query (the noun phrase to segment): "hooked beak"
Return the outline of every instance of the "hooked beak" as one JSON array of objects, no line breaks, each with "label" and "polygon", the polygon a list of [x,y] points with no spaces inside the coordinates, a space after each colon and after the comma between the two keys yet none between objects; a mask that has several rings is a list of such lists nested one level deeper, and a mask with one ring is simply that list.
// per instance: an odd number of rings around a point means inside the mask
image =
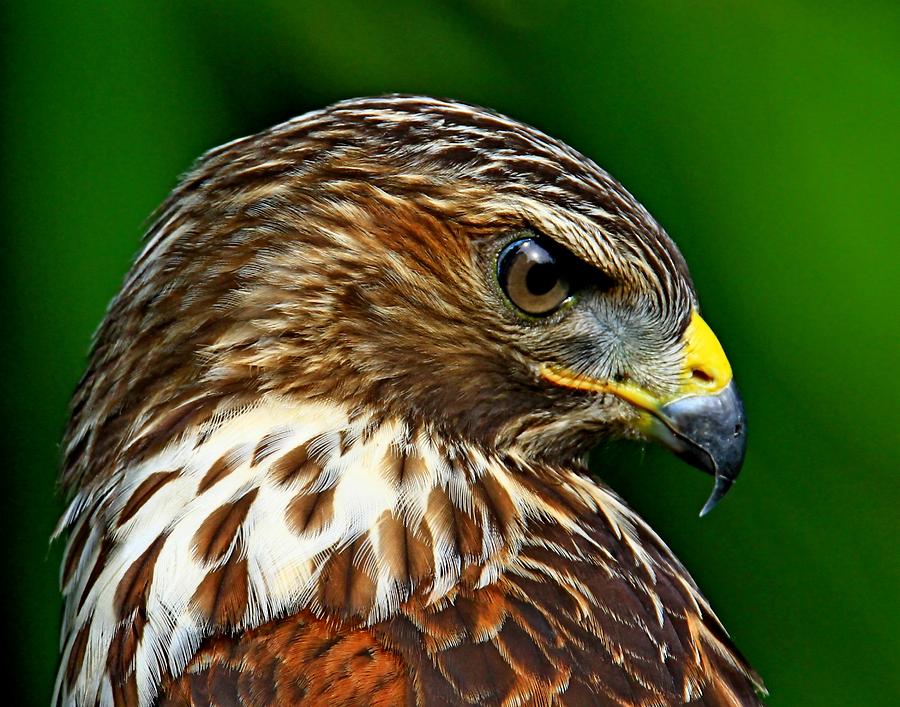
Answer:
[{"label": "hooked beak", "polygon": [[746,423],[742,402],[732,378],[732,371],[722,348],[712,331],[695,310],[684,336],[685,358],[680,386],[674,394],[663,399],[628,381],[604,381],[577,374],[552,364],[543,364],[540,373],[543,378],[554,384],[574,389],[613,394],[641,411],[638,428],[643,436],[658,443],[692,465],[714,476],[715,484],[712,493],[700,513],[703,517],[725,496],[740,472],[746,450]]}]

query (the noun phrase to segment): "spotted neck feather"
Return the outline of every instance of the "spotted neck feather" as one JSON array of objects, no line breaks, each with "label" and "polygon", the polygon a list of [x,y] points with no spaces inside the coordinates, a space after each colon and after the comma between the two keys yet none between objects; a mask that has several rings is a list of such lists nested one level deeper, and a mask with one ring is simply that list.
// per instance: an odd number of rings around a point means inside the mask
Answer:
[{"label": "spotted neck feather", "polygon": [[[180,672],[204,639],[212,633],[250,628],[303,608],[320,615],[360,617],[369,622],[384,620],[414,594],[432,604],[460,585],[479,587],[492,583],[516,555],[530,519],[551,519],[569,531],[579,532],[577,515],[534,487],[528,465],[513,454],[502,458],[395,420],[377,420],[326,402],[298,403],[270,395],[253,405],[219,408],[151,454],[74,498],[59,527],[70,532],[62,579],[66,602],[64,633],[67,637],[57,689],[65,701],[106,702],[116,681],[132,687],[142,705],[151,703],[163,676]],[[600,489],[572,472],[565,479],[572,502],[596,509]],[[610,496],[604,507],[612,522],[627,529],[629,513]],[[158,421],[149,421],[130,443],[139,448],[160,431]]]}]

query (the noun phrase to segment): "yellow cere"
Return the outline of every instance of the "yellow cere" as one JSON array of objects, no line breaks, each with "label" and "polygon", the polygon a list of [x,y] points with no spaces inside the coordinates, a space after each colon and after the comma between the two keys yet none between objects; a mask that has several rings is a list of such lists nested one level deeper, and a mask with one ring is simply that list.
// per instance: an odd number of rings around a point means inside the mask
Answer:
[{"label": "yellow cere", "polygon": [[691,321],[684,335],[685,347],[684,382],[676,397],[685,397],[691,395],[707,395],[717,393],[728,385],[732,379],[732,369],[721,345],[710,327],[695,310],[692,315]]}]

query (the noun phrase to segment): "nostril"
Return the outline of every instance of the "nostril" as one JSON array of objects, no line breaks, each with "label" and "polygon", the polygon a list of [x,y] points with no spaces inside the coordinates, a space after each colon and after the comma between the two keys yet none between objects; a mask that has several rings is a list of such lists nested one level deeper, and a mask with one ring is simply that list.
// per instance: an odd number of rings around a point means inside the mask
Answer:
[{"label": "nostril", "polygon": [[692,377],[699,382],[707,384],[713,382],[713,378],[710,374],[703,370],[699,368],[692,369]]}]

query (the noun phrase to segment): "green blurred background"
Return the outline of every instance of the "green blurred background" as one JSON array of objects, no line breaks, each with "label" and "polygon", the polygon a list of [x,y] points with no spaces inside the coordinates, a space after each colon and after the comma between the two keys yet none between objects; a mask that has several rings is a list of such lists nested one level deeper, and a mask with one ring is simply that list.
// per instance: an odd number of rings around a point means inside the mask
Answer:
[{"label": "green blurred background", "polygon": [[900,144],[900,3],[672,2],[491,2],[143,3],[4,3],[3,252],[6,311],[7,502],[3,519],[8,541],[6,643],[13,651],[21,704],[47,704],[56,660],[59,607],[56,582],[60,548],[47,542],[61,505],[53,484],[66,403],[84,364],[89,339],[137,249],[144,220],[201,151],[343,97],[399,91],[455,97],[496,108],[565,140],[617,175],[670,231],[690,262],[707,316],[727,348],[745,396],[751,428],[746,470],[732,495],[706,520],[696,518],[711,481],[658,451],[621,446],[596,453],[595,468],[649,519],[692,571],[736,641],[769,684],[772,705],[900,705],[900,560],[898,556],[898,226]]}]

